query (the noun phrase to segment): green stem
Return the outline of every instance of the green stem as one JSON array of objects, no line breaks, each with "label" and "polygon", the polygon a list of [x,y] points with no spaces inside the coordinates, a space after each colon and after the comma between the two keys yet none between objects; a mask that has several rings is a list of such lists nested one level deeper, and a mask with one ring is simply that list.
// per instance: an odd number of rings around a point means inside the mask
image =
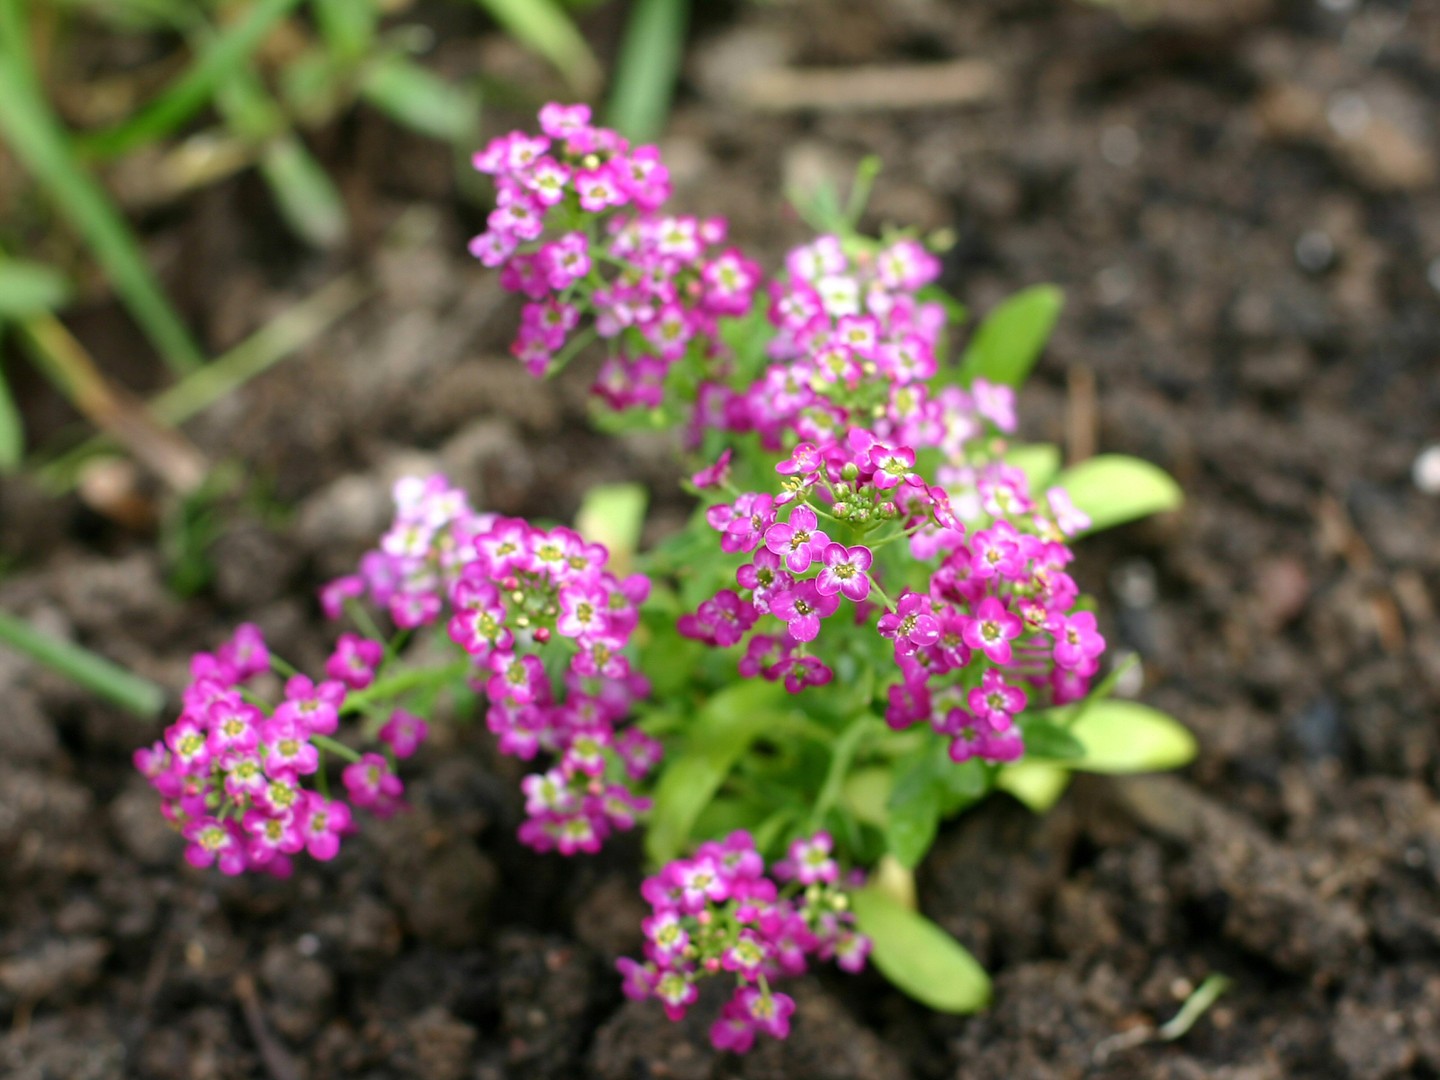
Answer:
[{"label": "green stem", "polygon": [[311,735],[310,739],[317,747],[335,754],[345,760],[353,763],[360,761],[362,757],[360,753],[330,737],[321,735]]},{"label": "green stem", "polygon": [[364,710],[375,704],[399,697],[414,690],[443,684],[464,675],[474,666],[468,656],[448,664],[407,670],[376,682],[367,689],[348,696],[345,702],[344,712],[349,713]]}]

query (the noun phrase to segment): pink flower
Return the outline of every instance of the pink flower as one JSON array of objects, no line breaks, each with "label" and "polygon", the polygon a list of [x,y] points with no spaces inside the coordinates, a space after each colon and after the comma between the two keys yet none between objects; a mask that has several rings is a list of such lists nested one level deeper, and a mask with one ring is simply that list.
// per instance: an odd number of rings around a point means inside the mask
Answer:
[{"label": "pink flower", "polygon": [[820,594],[813,581],[803,581],[771,597],[771,613],[786,623],[790,634],[797,642],[811,642],[818,636],[821,620],[837,611],[839,604],[838,596]]},{"label": "pink flower", "polygon": [[428,735],[428,725],[425,720],[402,709],[394,709],[390,718],[377,732],[377,738],[382,742],[389,745],[396,758],[403,759],[413,756]]},{"label": "pink flower", "polygon": [[727,447],[713,464],[693,474],[690,481],[698,488],[703,489],[722,486],[728,482],[730,467],[733,455],[733,451]]},{"label": "pink flower", "polygon": [[342,780],[353,803],[357,806],[371,809],[382,814],[391,812],[398,807],[404,788],[402,781],[390,769],[388,761],[380,754],[368,753],[363,755],[360,761],[349,764],[342,772]]},{"label": "pink flower", "polygon": [[1019,617],[1009,612],[1001,601],[994,597],[986,597],[976,608],[974,617],[966,626],[963,634],[965,643],[972,648],[982,652],[994,663],[1004,665],[1010,663],[1012,658],[1011,641],[1020,636],[1023,629],[1023,622]]},{"label": "pink flower", "polygon": [[940,624],[932,612],[929,597],[915,592],[906,592],[899,600],[895,610],[881,617],[878,624],[878,630],[881,635],[894,641],[897,654],[901,656],[913,655],[917,649],[934,644],[940,636]]},{"label": "pink flower", "polygon": [[869,462],[874,471],[874,486],[881,490],[891,489],[916,476],[913,470],[915,462],[915,454],[913,449],[904,446],[893,448],[877,444],[870,449]]},{"label": "pink flower", "polygon": [[798,574],[806,571],[829,543],[828,537],[818,529],[818,520],[813,510],[805,506],[798,506],[791,512],[788,522],[771,525],[765,532],[765,545],[771,551],[783,557],[790,572]]},{"label": "pink flower", "polygon": [[1046,628],[1054,638],[1054,658],[1057,665],[1062,668],[1089,674],[1085,669],[1091,668],[1105,648],[1105,639],[1097,632],[1095,615],[1088,611],[1081,611],[1067,617],[1059,614],[1053,615],[1047,623]]},{"label": "pink flower", "polygon": [[872,564],[873,556],[869,548],[862,546],[848,548],[841,544],[832,542],[825,547],[821,557],[825,566],[816,579],[816,586],[821,595],[832,595],[838,592],[854,602],[864,601],[872,590],[868,572]]},{"label": "pink flower", "polygon": [[975,716],[985,719],[996,731],[1009,728],[1013,718],[1025,708],[1028,699],[1024,691],[1006,683],[1000,670],[991,668],[983,674],[981,686],[970,690],[967,699],[968,705]]},{"label": "pink flower", "polygon": [[320,861],[332,860],[338,852],[342,835],[350,830],[352,818],[349,808],[344,802],[328,800],[316,793],[309,793],[299,817],[299,831],[304,836],[305,846],[311,856]]},{"label": "pink flower", "polygon": [[334,652],[326,663],[326,673],[354,690],[363,690],[374,682],[375,671],[384,655],[384,646],[379,642],[364,638],[352,633],[341,634]]}]

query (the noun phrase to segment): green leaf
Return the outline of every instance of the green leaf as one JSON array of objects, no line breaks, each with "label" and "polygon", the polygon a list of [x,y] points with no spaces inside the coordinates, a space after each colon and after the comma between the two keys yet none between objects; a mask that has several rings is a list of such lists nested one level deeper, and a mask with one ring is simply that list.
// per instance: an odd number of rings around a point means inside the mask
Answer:
[{"label": "green leaf", "polygon": [[1070,773],[1066,767],[1038,762],[1021,761],[1001,768],[996,781],[997,788],[1008,793],[1037,814],[1046,813],[1058,801],[1070,782]]},{"label": "green leaf", "polygon": [[979,378],[1016,387],[1024,383],[1049,337],[1063,305],[1063,292],[1053,285],[1038,285],[1023,290],[1004,301],[981,322],[964,353],[961,362],[961,376],[967,382]]},{"label": "green leaf", "polygon": [[1042,759],[1064,761],[1078,759],[1085,754],[1085,747],[1070,730],[1039,716],[1026,716],[1021,719],[1020,726],[1023,733],[1026,759]]},{"label": "green leaf", "polygon": [[687,0],[639,0],[632,6],[614,73],[607,113],[609,124],[635,142],[651,142],[660,134],[668,113],[681,66],[689,5]]},{"label": "green leaf", "polygon": [[1178,484],[1164,470],[1142,459],[1121,455],[1100,455],[1064,470],[1055,482],[1067,491],[1075,505],[1092,519],[1085,533],[1095,532],[1157,513],[1176,509],[1183,504],[1183,494]]},{"label": "green leaf", "polygon": [[1192,733],[1172,717],[1137,702],[1110,699],[1096,702],[1079,715],[1070,730],[1071,734],[1083,744],[1085,751],[1082,757],[1066,763],[1068,768],[1081,771],[1116,774],[1170,770],[1186,765],[1196,757],[1197,743]]},{"label": "green leaf", "polygon": [[858,928],[873,941],[872,961],[891,983],[919,1002],[941,1012],[959,1014],[975,1012],[989,1003],[991,992],[989,977],[973,956],[939,926],[870,886],[851,895]]},{"label": "green leaf", "polygon": [[659,865],[680,855],[690,839],[694,824],[753,741],[776,721],[776,713],[784,696],[782,686],[763,682],[743,682],[716,694],[700,711],[690,728],[688,746],[677,756],[669,758],[655,791],[650,828],[645,839],[648,858]]},{"label": "green leaf", "polygon": [[134,116],[113,128],[84,137],[81,141],[82,149],[90,155],[103,158],[114,157],[169,135],[208,103],[215,91],[244,66],[275,25],[299,4],[300,0],[257,0],[236,23],[213,35],[193,65],[155,100]]},{"label": "green leaf", "polygon": [[2,367],[0,367],[0,472],[9,472],[15,470],[23,460],[24,446],[24,430],[23,419],[11,393]]},{"label": "green leaf", "polygon": [[344,61],[355,62],[368,53],[375,38],[379,20],[378,6],[368,0],[311,0],[311,9],[328,48]]},{"label": "green leaf", "polygon": [[889,801],[887,818],[884,828],[887,849],[904,868],[913,870],[921,862],[932,846],[937,833],[941,814],[940,793],[933,778],[927,775],[921,781],[905,784],[903,777]]},{"label": "green leaf", "polygon": [[297,235],[313,246],[322,249],[333,248],[343,240],[347,231],[347,216],[342,197],[327,173],[296,135],[288,134],[269,143],[261,157],[260,171],[275,198],[281,214]]},{"label": "green leaf", "polygon": [[886,766],[873,766],[853,771],[846,779],[842,789],[841,806],[859,821],[883,829],[888,818],[888,802],[894,786],[895,778],[892,769]]},{"label": "green leaf", "polygon": [[11,51],[20,44],[8,41],[0,44],[0,131],[18,158],[88,244],[93,255],[107,273],[118,294],[168,365],[180,374],[200,366],[204,360],[200,350],[160,289],[131,230],[99,185],[77,162],[61,125],[25,73],[24,66]]},{"label": "green leaf", "polygon": [[1060,449],[1052,444],[1024,444],[1013,446],[1004,455],[1003,460],[1008,464],[1018,468],[1025,473],[1032,493],[1038,496],[1049,486],[1061,467],[1062,457]]},{"label": "green leaf", "polygon": [[611,570],[622,575],[629,570],[639,545],[649,498],[648,493],[642,485],[631,483],[599,486],[587,492],[576,515],[576,530],[588,540],[604,545],[610,553]]},{"label": "green leaf", "polygon": [[973,758],[963,763],[955,763],[950,760],[944,744],[940,742],[936,749],[940,764],[938,777],[942,798],[942,813],[947,817],[980,800],[990,789],[990,774],[982,761]]},{"label": "green leaf", "polygon": [[479,114],[478,97],[455,86],[423,67],[397,55],[383,58],[369,69],[361,85],[361,93],[364,98],[398,123],[420,134],[439,140],[457,142],[472,136]]},{"label": "green leaf", "polygon": [[165,702],[165,693],[161,687],[78,645],[42,633],[20,618],[0,612],[0,643],[26,654],[99,696],[136,715],[147,719],[158,715]]},{"label": "green leaf", "polygon": [[564,76],[573,89],[583,94],[592,92],[601,82],[600,65],[574,23],[554,0],[476,0],[501,26],[519,42],[543,56]]},{"label": "green leaf", "polygon": [[65,303],[70,294],[70,286],[65,276],[53,268],[41,263],[6,258],[0,261],[0,318],[22,318],[33,315],[52,312]]}]

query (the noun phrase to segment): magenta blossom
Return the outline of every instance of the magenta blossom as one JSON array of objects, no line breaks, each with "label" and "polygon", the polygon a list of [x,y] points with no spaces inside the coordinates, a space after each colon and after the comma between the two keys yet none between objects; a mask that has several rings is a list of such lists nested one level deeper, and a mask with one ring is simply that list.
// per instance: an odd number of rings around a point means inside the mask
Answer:
[{"label": "magenta blossom", "polygon": [[771,600],[771,612],[787,624],[790,635],[798,642],[811,642],[818,636],[821,620],[835,612],[840,604],[838,596],[821,594],[813,581],[802,581],[788,589],[773,596]]},{"label": "magenta blossom", "polygon": [[850,548],[838,543],[829,543],[824,549],[821,557],[824,567],[816,579],[816,586],[821,595],[832,595],[838,592],[853,601],[860,602],[867,598],[872,587],[868,572],[872,564],[873,556],[869,548],[862,546]]},{"label": "magenta blossom", "polygon": [[798,574],[806,571],[814,560],[818,558],[829,543],[828,537],[818,529],[818,520],[813,510],[805,506],[798,506],[791,513],[787,522],[773,524],[766,529],[764,538],[766,547],[783,558],[790,572]]},{"label": "magenta blossom", "polygon": [[1012,657],[1011,642],[1023,632],[1023,622],[1019,617],[1009,612],[1001,601],[991,595],[981,601],[976,609],[974,618],[965,626],[963,641],[973,649],[981,651],[994,663],[1003,665],[1010,664]]},{"label": "magenta blossom", "polygon": [[899,599],[895,610],[881,617],[878,624],[878,630],[881,635],[894,641],[897,655],[911,656],[917,649],[932,645],[939,639],[940,625],[933,613],[928,596],[913,592],[908,592]]}]

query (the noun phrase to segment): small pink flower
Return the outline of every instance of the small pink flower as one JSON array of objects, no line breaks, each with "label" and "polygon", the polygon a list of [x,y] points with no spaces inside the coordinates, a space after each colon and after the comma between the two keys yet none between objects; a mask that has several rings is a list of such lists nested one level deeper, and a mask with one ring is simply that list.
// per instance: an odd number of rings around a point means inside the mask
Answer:
[{"label": "small pink flower", "polygon": [[765,532],[765,544],[768,549],[783,557],[791,573],[804,573],[829,543],[828,537],[818,529],[818,520],[813,510],[805,506],[799,506],[792,511],[787,522],[771,525]]},{"label": "small pink flower", "polygon": [[816,586],[821,595],[832,595],[838,592],[854,602],[864,601],[872,590],[868,573],[873,561],[872,552],[866,546],[847,547],[841,544],[832,542],[826,546],[821,556],[824,566],[816,580]]},{"label": "small pink flower", "polygon": [[690,481],[698,488],[703,489],[722,486],[728,482],[733,451],[727,447],[713,464],[693,474]]},{"label": "small pink flower", "polygon": [[839,607],[838,596],[820,594],[813,581],[803,581],[771,597],[771,613],[786,623],[790,634],[797,642],[812,642],[818,635],[822,619],[834,613]]},{"label": "small pink flower", "polygon": [[906,656],[914,654],[917,649],[934,644],[940,636],[940,624],[933,614],[929,596],[913,592],[906,592],[898,602],[895,610],[881,617],[878,624],[879,633],[883,636],[894,640],[897,655]]},{"label": "small pink flower", "polygon": [[380,643],[351,633],[341,634],[334,652],[326,663],[326,673],[354,690],[366,689],[374,680],[375,672],[384,654],[384,646]]},{"label": "small pink flower", "polygon": [[425,720],[402,709],[397,709],[392,712],[390,719],[378,730],[377,739],[390,746],[395,756],[400,759],[410,758],[416,752],[428,734],[428,725]]},{"label": "small pink flower", "polygon": [[992,668],[983,674],[981,686],[968,691],[967,702],[973,714],[986,720],[996,730],[1003,730],[1009,727],[1014,717],[1024,709],[1028,699],[1024,691],[1006,683],[1000,670]]},{"label": "small pink flower", "polygon": [[1024,625],[1021,619],[1007,610],[1001,601],[992,596],[984,598],[976,609],[974,617],[966,626],[963,635],[966,644],[972,648],[981,651],[994,663],[1002,665],[1009,664],[1012,658],[1011,641],[1020,636]]},{"label": "small pink flower", "polygon": [[1105,648],[1105,639],[1097,632],[1095,615],[1088,611],[1080,611],[1070,616],[1052,615],[1045,628],[1055,637],[1054,658],[1058,666],[1069,670],[1082,671],[1096,661]]},{"label": "small pink flower", "polygon": [[338,852],[342,835],[350,830],[352,818],[349,808],[344,802],[328,800],[316,793],[307,793],[304,807],[299,816],[299,831],[304,836],[306,848],[314,859],[322,861],[333,859]]}]

